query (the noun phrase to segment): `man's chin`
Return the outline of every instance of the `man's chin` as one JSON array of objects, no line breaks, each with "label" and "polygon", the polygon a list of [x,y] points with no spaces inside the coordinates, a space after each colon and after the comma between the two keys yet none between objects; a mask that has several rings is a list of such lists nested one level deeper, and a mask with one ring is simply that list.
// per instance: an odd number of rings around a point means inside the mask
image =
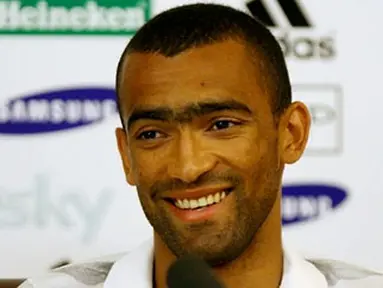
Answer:
[{"label": "man's chin", "polygon": [[210,265],[210,266],[215,267],[224,265],[234,260],[237,257],[227,257],[230,255],[224,251],[211,251],[206,250],[202,251],[200,250],[193,254],[200,258]]},{"label": "man's chin", "polygon": [[235,259],[239,255],[232,255],[236,254],[231,248],[232,245],[222,245],[222,243],[218,243],[215,241],[210,242],[205,239],[204,240],[186,244],[184,247],[188,247],[185,252],[184,250],[182,254],[194,255],[202,259],[212,266],[217,266],[225,264]]},{"label": "man's chin", "polygon": [[185,225],[178,225],[173,222],[173,229],[168,229],[174,233],[161,233],[162,240],[175,256],[180,257],[187,255],[194,255],[204,260],[213,266],[222,265],[233,260],[238,256],[238,252],[242,252],[238,244],[233,241],[234,236],[228,224],[225,229],[215,221],[205,221],[205,222],[196,223]]}]

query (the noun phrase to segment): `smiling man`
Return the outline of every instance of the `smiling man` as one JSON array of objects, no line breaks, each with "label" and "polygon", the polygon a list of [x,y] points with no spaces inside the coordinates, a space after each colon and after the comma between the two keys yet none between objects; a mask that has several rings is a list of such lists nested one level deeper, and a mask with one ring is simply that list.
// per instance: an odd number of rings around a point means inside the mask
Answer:
[{"label": "smiling man", "polygon": [[[144,211],[155,232],[154,239],[157,287],[165,287],[165,273],[175,257],[187,254],[197,254],[217,269],[229,287],[246,287],[245,283],[254,283],[262,277],[265,287],[277,287],[281,279],[282,265],[280,198],[281,181],[284,164],[296,162],[302,154],[307,140],[310,120],[306,107],[301,103],[291,103],[290,85],[282,53],[278,45],[269,32],[248,16],[219,6],[189,6],[182,9],[170,11],[154,19],[143,28],[129,44],[119,67],[117,87],[120,103],[121,117],[124,128],[117,129],[117,138],[127,180],[131,185],[135,185]],[[242,273],[235,273],[238,268]]]},{"label": "smiling man", "polygon": [[285,165],[297,162],[304,152],[309,133],[310,117],[306,106],[299,102],[292,102],[290,82],[283,54],[276,40],[264,26],[248,15],[228,7],[211,4],[193,4],[172,9],[158,15],[141,28],[126,47],[118,66],[116,87],[122,126],[115,131],[127,182],[136,187],[143,210],[154,231],[154,238],[134,251],[111,260],[104,259],[83,264],[73,264],[56,270],[55,274],[25,283],[23,287],[57,287],[54,283],[67,283],[67,287],[111,287],[165,288],[167,271],[177,258],[190,254],[198,256],[207,262],[226,287],[288,288],[361,287],[382,287],[383,283],[379,274],[334,261],[308,260],[285,248],[282,241],[281,212],[281,185]]}]

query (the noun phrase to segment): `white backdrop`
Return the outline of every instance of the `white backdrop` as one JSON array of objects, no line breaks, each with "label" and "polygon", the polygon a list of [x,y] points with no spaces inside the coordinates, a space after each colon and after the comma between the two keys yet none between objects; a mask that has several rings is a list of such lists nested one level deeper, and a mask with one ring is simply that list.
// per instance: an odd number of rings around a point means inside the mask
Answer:
[{"label": "white backdrop", "polygon": [[[131,34],[147,17],[180,3],[189,3],[197,1],[159,0],[150,3],[145,0],[133,1],[56,1],[0,1],[0,180],[0,278],[17,278],[43,273],[53,264],[62,259],[78,260],[132,249],[151,234],[151,230],[142,212],[134,189],[125,183],[114,137],[114,128],[120,123],[111,99],[117,61]],[[383,251],[379,248],[383,242],[382,221],[383,155],[380,151],[383,146],[380,117],[383,104],[381,88],[381,67],[383,63],[383,40],[381,35],[383,2],[378,0],[300,1],[298,5],[310,27],[296,27],[288,19],[298,19],[291,12],[285,13],[276,0],[265,0],[261,3],[276,25],[272,30],[284,45],[294,88],[294,97],[308,103],[315,119],[307,153],[299,163],[286,168],[285,184],[290,186],[285,190],[283,218],[285,242],[308,254],[341,259],[383,270]],[[212,1],[225,3],[247,11],[246,2],[242,0]],[[109,9],[102,8],[109,2]]]}]

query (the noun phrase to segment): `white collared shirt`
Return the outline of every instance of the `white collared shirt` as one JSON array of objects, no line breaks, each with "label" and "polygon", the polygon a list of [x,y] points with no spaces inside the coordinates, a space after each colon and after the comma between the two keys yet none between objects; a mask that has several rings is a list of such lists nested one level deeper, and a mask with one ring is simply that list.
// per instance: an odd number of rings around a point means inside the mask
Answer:
[{"label": "white collared shirt", "polygon": [[[148,288],[152,287],[152,275],[153,259],[152,242],[146,242],[136,250],[122,258],[114,264],[104,284],[104,288],[126,288],[128,283],[135,283],[135,288]],[[301,287],[310,287],[317,288],[327,287],[327,283],[323,274],[317,272],[316,268],[308,262],[300,261],[291,255],[285,255],[284,268],[284,274],[280,288]],[[312,282],[318,285],[311,285]],[[303,276],[310,275],[310,277],[305,277]]]},{"label": "white collared shirt", "polygon": [[[44,276],[30,279],[23,283],[19,288],[92,288],[125,288],[129,287],[140,288],[152,288],[153,246],[153,240],[151,239],[131,252],[83,263],[73,264],[59,268]],[[327,260],[314,260],[306,259],[290,249],[284,249],[284,273],[282,282],[280,288],[327,288],[331,287],[342,288],[383,288],[383,274],[368,270],[348,264],[337,261]]]}]

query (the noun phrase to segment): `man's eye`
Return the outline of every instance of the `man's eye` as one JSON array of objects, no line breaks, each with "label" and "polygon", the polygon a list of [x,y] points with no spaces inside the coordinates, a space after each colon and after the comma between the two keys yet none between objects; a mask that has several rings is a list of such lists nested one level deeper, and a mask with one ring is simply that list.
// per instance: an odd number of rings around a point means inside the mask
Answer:
[{"label": "man's eye", "polygon": [[161,137],[161,133],[157,131],[153,130],[149,130],[151,131],[145,131],[139,134],[137,138],[137,139],[142,140],[150,140],[155,139]]},{"label": "man's eye", "polygon": [[232,121],[228,120],[219,120],[215,122],[214,123],[211,129],[214,130],[220,130],[227,129],[235,125],[236,125],[236,123]]}]

